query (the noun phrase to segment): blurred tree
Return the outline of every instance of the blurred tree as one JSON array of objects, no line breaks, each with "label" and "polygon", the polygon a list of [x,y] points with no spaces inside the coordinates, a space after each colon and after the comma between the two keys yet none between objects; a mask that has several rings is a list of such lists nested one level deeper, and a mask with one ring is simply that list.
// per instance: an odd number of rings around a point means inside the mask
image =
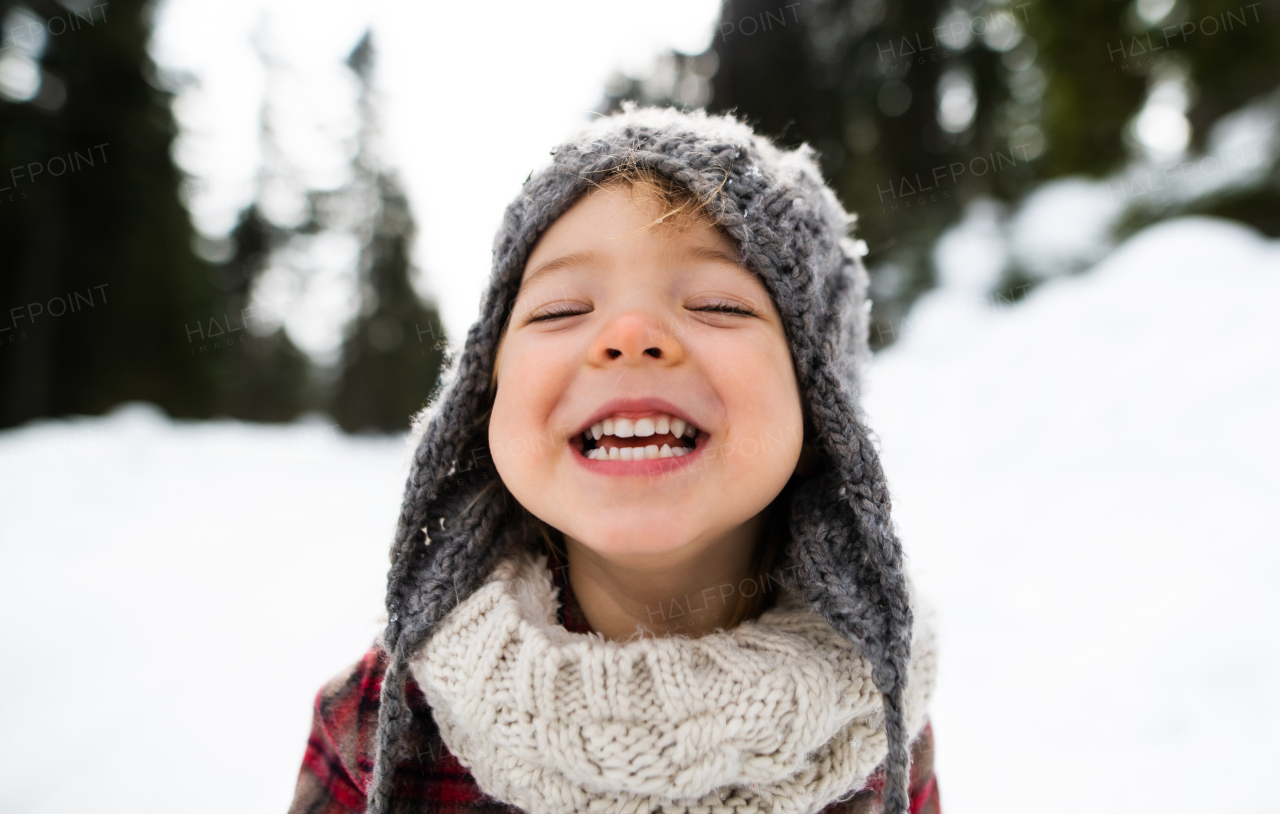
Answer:
[{"label": "blurred tree", "polygon": [[1165,17],[1143,22],[1142,27],[1161,32],[1176,26],[1166,43],[1163,32],[1157,42],[1186,52],[1190,63],[1190,80],[1197,93],[1188,113],[1192,128],[1192,147],[1202,147],[1211,128],[1220,118],[1247,103],[1280,87],[1280,0],[1198,0],[1193,4],[1176,2]]},{"label": "blurred tree", "polygon": [[0,1],[4,46],[0,53],[0,332],[0,426],[12,426],[37,416],[101,412],[129,398],[149,400],[178,416],[206,416],[217,408],[217,381],[211,356],[191,355],[182,325],[222,313],[223,299],[208,283],[209,266],[192,251],[193,227],[178,194],[184,177],[171,160],[171,147],[177,130],[170,108],[171,94],[161,86],[146,49],[150,30],[150,2],[131,0],[79,6],[79,12],[46,0]]},{"label": "blurred tree", "polygon": [[[175,416],[206,417],[220,415],[263,421],[291,420],[306,408],[329,408],[345,429],[403,430],[434,388],[446,343],[438,311],[420,301],[410,283],[414,222],[397,179],[377,162],[372,144],[376,126],[371,87],[373,47],[367,34],[348,63],[360,81],[360,133],[350,183],[336,191],[306,191],[307,215],[300,224],[279,224],[266,217],[261,201],[267,176],[289,173],[271,132],[269,101],[263,111],[264,162],[256,194],[225,241],[197,236],[179,195],[186,180],[170,158],[177,127],[171,112],[172,90],[159,78],[146,50],[153,4],[140,0],[77,6],[37,0],[23,5],[0,0],[0,169],[7,172],[0,185],[0,428],[45,415],[101,412],[124,400],[151,400]],[[337,370],[322,370],[294,345],[283,328],[255,336],[253,287],[283,249],[325,230],[349,230],[359,238],[359,313],[348,328]],[[212,260],[192,247],[225,244],[225,259]]]},{"label": "blurred tree", "polygon": [[226,290],[228,306],[221,318],[229,327],[248,332],[251,340],[234,347],[234,351],[215,357],[215,373],[218,386],[220,412],[243,419],[258,421],[290,421],[307,409],[319,407],[314,379],[315,371],[309,357],[296,347],[282,326],[263,336],[253,335],[252,287],[269,266],[273,253],[289,241],[290,232],[265,219],[256,200],[241,211],[230,238],[233,249],[231,257],[213,272],[220,286]]},{"label": "blurred tree", "polygon": [[362,248],[358,260],[359,312],[347,329],[331,410],[340,425],[348,431],[403,431],[434,390],[444,357],[445,336],[437,308],[422,301],[413,289],[411,251],[416,229],[407,199],[394,175],[383,168],[374,146],[377,124],[372,85],[374,56],[371,34],[366,33],[347,61],[360,83],[360,127],[350,183],[332,195],[357,211]]},{"label": "blurred tree", "polygon": [[[873,307],[872,343],[875,348],[892,340],[897,325],[914,298],[934,284],[931,246],[943,229],[955,220],[965,202],[978,194],[1008,199],[1025,193],[1033,179],[1032,163],[1041,148],[1030,131],[1016,129],[1034,119],[1034,111],[1018,110],[1024,120],[1012,125],[1007,116],[1014,99],[1007,65],[1028,66],[1035,60],[1024,33],[1027,5],[994,6],[933,0],[912,4],[887,3],[882,0],[725,0],[710,50],[699,55],[666,57],[669,67],[642,81],[617,76],[611,81],[603,108],[614,111],[623,99],[685,106],[703,104],[711,111],[734,111],[784,145],[810,142],[820,153],[823,170],[847,209],[859,213],[858,234],[869,244]],[[709,93],[699,93],[699,78],[709,83]]]},{"label": "blurred tree", "polygon": [[[1219,118],[1280,84],[1280,0],[1250,4],[1233,0],[1084,0],[1071,4],[1038,0],[925,0],[911,5],[874,0],[724,0],[710,48],[698,55],[665,54],[643,80],[616,74],[607,85],[601,111],[615,111],[623,99],[739,113],[759,130],[790,146],[806,140],[820,152],[823,170],[847,208],[859,214],[859,234],[869,242],[873,305],[872,346],[891,342],[900,319],[915,298],[934,283],[931,251],[937,238],[976,195],[1016,204],[1040,181],[1075,173],[1097,177],[1121,171],[1137,149],[1131,125],[1171,56],[1189,76],[1191,148],[1196,151]],[[1196,211],[1241,219],[1273,234],[1280,223],[1280,173],[1274,167],[1255,184],[1174,207],[1136,207],[1127,220],[1130,229],[1156,218]],[[1030,280],[1011,267],[1002,282],[1006,292],[1026,292]]]},{"label": "blurred tree", "polygon": [[1124,129],[1143,102],[1149,79],[1170,68],[1187,73],[1195,96],[1187,115],[1192,125],[1190,147],[1201,149],[1211,128],[1223,115],[1280,86],[1280,1],[1246,3],[1241,0],[1144,0],[1128,3],[1111,0],[1086,0],[1069,4],[1036,3],[1028,28],[1039,46],[1048,80],[1045,94],[1047,127],[1054,145],[1045,162],[1048,175],[1086,173],[1097,176],[1115,170],[1126,158]]},{"label": "blurred tree", "polygon": [[1032,78],[1043,86],[1043,126],[1049,145],[1042,163],[1047,177],[1080,173],[1097,176],[1110,172],[1126,158],[1123,129],[1143,102],[1147,71],[1134,68],[1124,62],[1113,49],[1122,47],[1128,4],[1111,0],[1087,0],[1068,4],[1037,3],[1027,25],[1038,47],[1039,75]]},{"label": "blurred tree", "polygon": [[[1131,123],[1157,86],[1169,82],[1187,95],[1188,161],[1200,156],[1214,127],[1225,116],[1280,89],[1280,0],[1135,0],[1129,4],[1105,0],[1066,4],[1037,3],[1030,27],[1039,45],[1048,76],[1045,95],[1047,136],[1052,145],[1045,162],[1046,175],[1086,174],[1097,177],[1123,170],[1125,163],[1141,152]],[[1251,182],[1202,196],[1175,193],[1167,204],[1163,195],[1141,194],[1133,198],[1119,227],[1121,237],[1155,221],[1184,214],[1209,214],[1245,222],[1272,236],[1280,236],[1280,170],[1274,162]],[[1273,154],[1278,145],[1257,143],[1249,146]]]},{"label": "blurred tree", "polygon": [[313,196],[302,195],[306,199],[305,214],[300,223],[283,226],[275,223],[265,215],[263,202],[271,190],[279,190],[282,185],[295,190],[299,185],[298,174],[277,141],[275,123],[275,87],[281,66],[264,45],[261,28],[253,37],[253,45],[263,66],[267,85],[260,109],[259,134],[261,161],[255,177],[254,199],[242,209],[228,238],[231,253],[211,271],[211,281],[226,294],[227,308],[222,318],[228,329],[241,330],[240,341],[215,357],[220,411],[238,418],[260,421],[289,421],[305,410],[321,408],[316,381],[317,371],[308,356],[296,347],[282,324],[263,336],[259,327],[269,321],[259,318],[253,297],[255,286],[272,265],[273,258],[297,236],[318,231]]}]

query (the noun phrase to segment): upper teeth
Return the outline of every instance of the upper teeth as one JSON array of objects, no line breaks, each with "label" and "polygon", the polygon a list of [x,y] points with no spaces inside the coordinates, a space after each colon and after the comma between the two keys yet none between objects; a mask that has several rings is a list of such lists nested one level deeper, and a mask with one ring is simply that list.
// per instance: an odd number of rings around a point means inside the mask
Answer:
[{"label": "upper teeth", "polygon": [[589,432],[594,440],[599,440],[602,436],[609,435],[621,438],[640,437],[647,437],[657,434],[665,434],[669,432],[678,438],[686,435],[692,438],[697,437],[698,429],[680,419],[662,415],[633,419],[626,418],[608,418],[591,426]]}]

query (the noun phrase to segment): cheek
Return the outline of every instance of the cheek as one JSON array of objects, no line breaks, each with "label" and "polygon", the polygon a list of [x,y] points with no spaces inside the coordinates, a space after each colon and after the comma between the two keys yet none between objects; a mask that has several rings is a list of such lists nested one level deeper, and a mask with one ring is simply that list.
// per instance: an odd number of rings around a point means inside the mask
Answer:
[{"label": "cheek", "polygon": [[735,352],[722,354],[714,368],[715,386],[725,400],[730,418],[730,433],[723,453],[737,461],[740,476],[753,484],[748,490],[755,499],[757,487],[770,499],[791,476],[800,458],[804,432],[800,392],[789,350],[775,337],[763,337],[747,346],[738,345]]},{"label": "cheek", "polygon": [[557,402],[557,397],[562,388],[560,374],[549,358],[544,357],[536,365],[527,352],[517,347],[507,347],[502,354],[498,383],[489,428],[489,443],[494,462],[504,479],[532,466],[542,453],[544,457],[554,441],[549,435],[546,419]]},{"label": "cheek", "polygon": [[749,421],[769,422],[782,430],[802,422],[799,389],[789,351],[781,339],[767,335],[753,337],[745,344],[731,336],[717,337],[703,349],[705,368],[714,379],[717,388],[732,405],[737,416]]}]

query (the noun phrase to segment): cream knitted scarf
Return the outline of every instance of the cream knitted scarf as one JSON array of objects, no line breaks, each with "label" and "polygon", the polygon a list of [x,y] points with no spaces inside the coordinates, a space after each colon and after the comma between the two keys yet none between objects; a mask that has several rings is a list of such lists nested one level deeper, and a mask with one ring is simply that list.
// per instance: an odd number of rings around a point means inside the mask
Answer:
[{"label": "cream knitted scarf", "polygon": [[[501,561],[485,584],[454,609],[410,661],[410,671],[425,694],[444,741],[487,794],[535,814],[582,812],[689,814],[809,814],[861,788],[887,754],[881,698],[871,679],[871,665],[824,620],[783,589],[775,607],[729,631],[692,638],[680,636],[611,642],[596,634],[576,634],[557,624],[558,597],[543,554],[521,551]],[[930,619],[917,605],[905,709],[907,727],[913,738],[921,729],[934,682],[936,659]]]}]

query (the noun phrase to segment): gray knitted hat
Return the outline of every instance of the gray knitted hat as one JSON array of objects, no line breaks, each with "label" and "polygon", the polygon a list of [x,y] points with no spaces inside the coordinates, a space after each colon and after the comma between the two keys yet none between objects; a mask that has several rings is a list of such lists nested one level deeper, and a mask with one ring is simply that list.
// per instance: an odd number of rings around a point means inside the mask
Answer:
[{"label": "gray knitted hat", "polygon": [[867,275],[848,232],[854,221],[823,182],[809,146],[783,151],[734,118],[626,105],[622,113],[596,121],[554,150],[549,165],[533,173],[508,208],[494,244],[492,278],[477,320],[445,376],[442,390],[416,423],[420,434],[392,549],[386,602],[390,618],[382,640],[390,655],[382,689],[369,812],[387,814],[392,807],[394,765],[404,757],[403,739],[411,714],[406,702],[407,659],[455,606],[481,586],[509,547],[525,539],[517,507],[506,492],[456,476],[479,443],[498,343],[517,294],[527,258],[541,234],[597,181],[626,161],[650,168],[709,204],[722,229],[739,245],[744,264],[762,280],[781,314],[820,464],[796,483],[790,509],[790,537],[773,572],[860,650],[873,666],[872,678],[884,697],[889,748],[883,797],[885,814],[906,814],[909,753],[902,706],[913,627],[900,546],[890,521],[890,494],[858,405],[860,366],[867,356]]}]

